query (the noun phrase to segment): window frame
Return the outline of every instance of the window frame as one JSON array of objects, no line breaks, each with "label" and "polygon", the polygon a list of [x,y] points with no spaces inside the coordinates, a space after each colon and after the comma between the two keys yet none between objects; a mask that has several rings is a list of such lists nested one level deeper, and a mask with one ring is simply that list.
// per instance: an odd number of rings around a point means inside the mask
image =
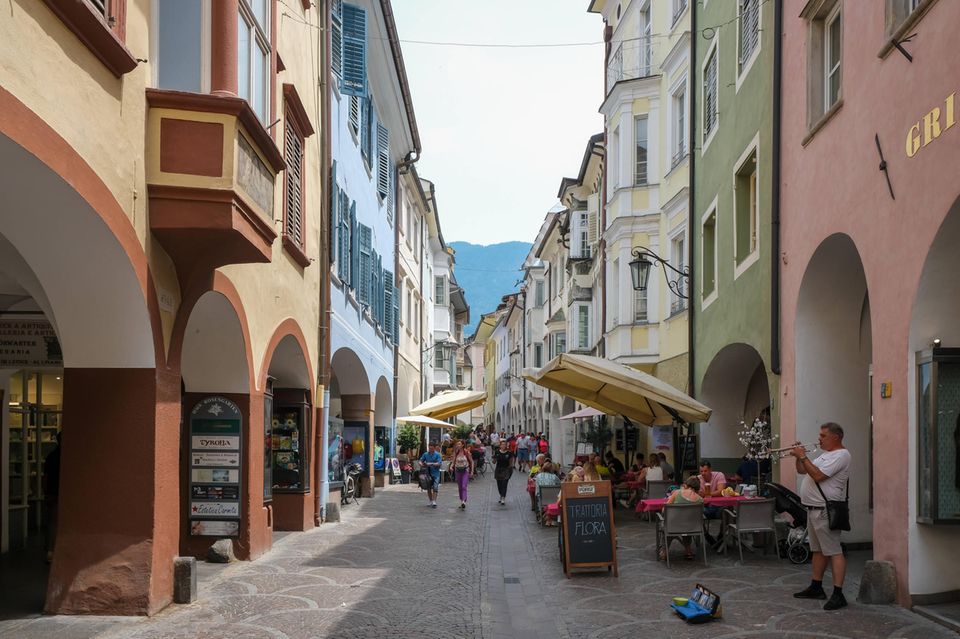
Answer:
[{"label": "window frame", "polygon": [[[822,54],[823,60],[822,76],[823,106],[823,113],[827,113],[842,99],[842,74],[843,52],[843,17],[841,7],[842,2],[837,2],[824,19],[823,24]],[[839,52],[835,65],[831,68],[830,62],[831,54],[831,27],[839,22]],[[835,73],[837,77],[837,91],[836,98],[831,101],[830,96],[830,81]]]},{"label": "window frame", "polygon": [[[688,134],[688,91],[686,73],[683,78],[674,86],[670,94],[671,122],[671,170],[680,164],[689,153]],[[681,104],[678,109],[678,96]]]},{"label": "window frame", "polygon": [[90,0],[44,0],[45,4],[80,41],[117,79],[137,68],[138,61],[126,47],[126,28],[127,0],[104,0],[103,12]]},{"label": "window frame", "polygon": [[[760,201],[761,197],[759,171],[761,161],[758,132],[739,157],[733,169],[733,243],[734,279],[738,278],[752,265],[758,261],[761,247],[760,228]],[[752,155],[755,159],[753,173],[753,186],[754,210],[750,217],[755,236],[754,246],[750,252],[744,255],[742,260],[738,261],[738,230],[739,218],[737,182]]]},{"label": "window frame", "polygon": [[[237,25],[238,32],[237,45],[237,73],[237,88],[238,96],[246,100],[254,113],[265,127],[270,124],[272,101],[272,88],[274,45],[272,38],[272,3],[265,2],[266,13],[264,17],[266,21],[265,26],[260,24],[251,6],[251,0],[237,0],[238,4]],[[248,62],[249,84],[250,96],[243,96],[243,85],[239,76],[241,66],[239,58],[241,54],[240,45],[239,29],[240,21],[244,21],[254,36],[249,41],[248,51],[251,55]],[[257,113],[257,107],[254,98],[255,66],[252,54],[259,47],[262,52],[265,45],[263,88],[263,115]]]},{"label": "window frame", "polygon": [[632,324],[637,325],[644,325],[650,323],[649,304],[649,287],[643,290],[634,289],[632,316]]},{"label": "window frame", "polygon": [[[715,137],[720,125],[719,92],[719,63],[720,57],[719,36],[715,35],[705,55],[701,68],[701,77],[702,101],[700,113],[701,121],[701,157],[705,154],[707,149]],[[713,125],[708,132],[706,127],[707,121],[707,71],[711,61],[715,59],[717,67],[714,77],[714,97]]]},{"label": "window frame", "polygon": [[[634,115],[634,142],[633,146],[634,154],[634,166],[633,187],[638,187],[649,186],[650,161],[649,136],[649,118],[648,114]],[[642,160],[643,170],[643,176],[641,182],[640,173],[641,160],[639,159],[641,146],[638,136],[639,124],[642,120],[643,124],[644,134],[643,142],[644,160]]]},{"label": "window frame", "polygon": [[[198,0],[201,4],[200,14],[201,18],[200,33],[200,93],[211,93],[211,59],[212,23],[211,0]],[[151,83],[153,87],[164,89],[160,84],[160,72],[162,65],[160,42],[160,2],[153,2],[151,6],[151,21],[150,54],[152,62],[151,69]]]},{"label": "window frame", "polygon": [[[688,266],[688,250],[686,228],[682,226],[669,236],[670,253],[668,259],[671,266],[682,273]],[[673,291],[669,291],[670,303],[670,314],[668,318],[683,312],[687,310],[688,300],[675,294]],[[677,280],[680,291],[689,297],[689,285],[684,284],[685,278],[681,277]]]},{"label": "window frame", "polygon": [[[762,46],[762,21],[763,17],[762,10],[763,0],[737,0],[737,58],[735,91],[738,92],[743,82],[759,56]],[[742,55],[743,39],[743,11],[743,4],[751,2],[756,4],[756,38],[755,43],[748,56],[744,60]]]},{"label": "window frame", "polygon": [[309,117],[294,85],[286,82],[283,86],[284,110],[284,160],[287,161],[287,128],[290,127],[300,142],[300,242],[289,233],[288,218],[288,176],[289,166],[284,172],[283,188],[282,225],[283,247],[302,268],[306,268],[311,263],[307,253],[307,220],[308,212],[306,188],[307,158],[306,142],[314,133]]},{"label": "window frame", "polygon": [[443,275],[434,275],[434,305],[447,305],[447,290],[446,277]]},{"label": "window frame", "polygon": [[[700,286],[701,310],[705,309],[719,297],[719,262],[718,258],[719,248],[718,227],[718,196],[715,196],[709,207],[701,217],[701,251]],[[712,253],[713,285],[710,291],[706,293],[704,282],[705,270],[704,266],[707,260],[705,252],[705,241],[704,230],[711,218],[713,218],[713,242]]]}]

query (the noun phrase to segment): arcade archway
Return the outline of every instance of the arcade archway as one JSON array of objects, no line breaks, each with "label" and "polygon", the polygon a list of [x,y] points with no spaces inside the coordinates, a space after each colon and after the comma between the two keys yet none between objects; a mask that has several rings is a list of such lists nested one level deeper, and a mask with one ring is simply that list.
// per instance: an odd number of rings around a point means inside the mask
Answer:
[{"label": "arcade archway", "polygon": [[373,475],[374,408],[372,401],[370,384],[367,372],[362,362],[355,352],[348,348],[341,348],[334,353],[331,362],[331,391],[330,422],[327,427],[329,453],[328,464],[328,476],[331,491],[330,502],[339,503],[339,491],[342,486],[344,466],[351,464],[359,464],[362,470],[361,480],[362,494],[366,496],[372,495]]},{"label": "arcade archway", "polygon": [[851,451],[850,494],[852,531],[844,536],[848,542],[872,541],[873,535],[872,506],[872,422],[871,385],[872,339],[869,297],[864,269],[857,248],[848,235],[836,234],[821,242],[808,264],[799,290],[795,328],[796,372],[796,438],[805,443],[816,442],[820,424],[830,421],[838,423],[845,429],[844,445]]}]

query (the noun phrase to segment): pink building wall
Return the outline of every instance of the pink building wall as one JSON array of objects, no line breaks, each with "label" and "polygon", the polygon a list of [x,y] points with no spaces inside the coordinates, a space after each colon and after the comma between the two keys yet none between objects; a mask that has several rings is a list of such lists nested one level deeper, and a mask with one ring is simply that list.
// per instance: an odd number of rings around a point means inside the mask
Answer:
[{"label": "pink building wall", "polygon": [[[874,558],[892,561],[897,566],[901,603],[909,603],[908,595],[960,590],[960,561],[951,545],[960,540],[960,531],[919,529],[915,523],[916,445],[913,386],[914,349],[908,339],[923,266],[934,238],[960,192],[960,125],[954,125],[911,157],[907,157],[907,136],[912,126],[960,88],[960,65],[956,57],[956,25],[960,24],[960,2],[937,1],[914,28],[918,36],[904,46],[914,57],[912,64],[895,49],[882,58],[877,55],[886,41],[884,2],[843,1],[842,106],[807,144],[807,70],[808,22],[799,17],[807,0],[784,0],[782,124],[782,315],[781,442],[787,443],[816,431],[817,424],[798,424],[799,394],[810,375],[829,374],[829,370],[797,370],[797,314],[802,282],[815,252],[824,240],[836,233],[847,234],[855,246],[863,265],[869,299],[872,350],[873,462],[875,473],[873,519]],[[874,135],[879,135],[897,200],[891,199],[879,161]],[[880,398],[880,382],[893,382],[892,398]],[[784,483],[796,480],[792,466],[784,465]],[[938,572],[935,566],[938,557],[954,563]]]}]

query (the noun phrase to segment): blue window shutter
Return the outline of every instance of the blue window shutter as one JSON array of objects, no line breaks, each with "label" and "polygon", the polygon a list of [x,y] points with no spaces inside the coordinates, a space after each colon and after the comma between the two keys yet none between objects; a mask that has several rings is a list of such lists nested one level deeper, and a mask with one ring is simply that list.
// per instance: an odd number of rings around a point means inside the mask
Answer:
[{"label": "blue window shutter", "polygon": [[372,273],[372,229],[365,225],[359,223],[358,228],[359,232],[360,282],[358,289],[358,293],[359,301],[363,304],[370,305],[371,301]]},{"label": "blue window shutter", "polygon": [[331,70],[339,80],[342,91],[343,67],[343,42],[342,33],[343,5],[342,0],[333,0],[331,11],[332,16],[331,45]]},{"label": "blue window shutter", "polygon": [[389,171],[390,167],[389,150],[389,131],[378,121],[376,125],[377,139],[377,185],[379,194],[382,201],[386,201],[388,197],[390,184],[390,176]]},{"label": "blue window shutter", "polygon": [[393,332],[392,327],[394,320],[394,313],[393,298],[394,294],[393,279],[393,272],[384,269],[383,274],[383,279],[382,294],[384,310],[384,318],[382,326],[384,334],[391,340]]},{"label": "blue window shutter", "polygon": [[350,204],[350,267],[349,284],[355,291],[359,285],[360,258],[359,251],[359,237],[356,212],[356,203],[355,201]]},{"label": "blue window shutter", "polygon": [[362,156],[369,166],[370,163],[370,155],[369,151],[370,145],[370,137],[371,103],[368,98],[362,98],[361,103],[360,136],[360,144]]},{"label": "blue window shutter", "polygon": [[340,193],[336,178],[337,172],[337,163],[335,159],[332,165],[330,177],[330,191],[331,192],[329,230],[330,252],[329,256],[331,264],[335,263],[338,244],[337,235],[339,228],[339,215]]},{"label": "blue window shutter", "polygon": [[339,227],[338,238],[339,242],[338,257],[338,274],[342,282],[348,283],[349,273],[350,228],[350,220],[349,216],[350,204],[348,194],[342,190],[340,192],[340,204],[338,213]]},{"label": "blue window shutter", "polygon": [[400,293],[398,287],[393,287],[394,289],[393,301],[394,307],[393,311],[392,334],[392,338],[394,345],[398,344],[399,340],[400,297]]},{"label": "blue window shutter", "polygon": [[343,44],[342,65],[343,69],[342,76],[341,91],[347,95],[367,96],[367,18],[365,9],[345,2],[342,8],[342,40]]},{"label": "blue window shutter", "polygon": [[387,198],[386,213],[388,223],[391,227],[393,226],[394,212],[395,174],[395,166],[393,162],[389,162],[389,185]]}]

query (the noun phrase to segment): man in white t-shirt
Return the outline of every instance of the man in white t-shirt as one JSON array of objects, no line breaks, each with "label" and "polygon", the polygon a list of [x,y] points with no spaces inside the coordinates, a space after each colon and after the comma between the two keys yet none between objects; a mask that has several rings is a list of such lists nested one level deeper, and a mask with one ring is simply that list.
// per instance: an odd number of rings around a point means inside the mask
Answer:
[{"label": "man in white t-shirt", "polygon": [[804,446],[798,445],[790,452],[796,459],[796,471],[804,476],[800,490],[801,501],[807,510],[807,527],[810,546],[813,553],[813,575],[810,587],[793,595],[797,598],[827,599],[822,584],[823,577],[829,562],[833,578],[834,591],[824,606],[824,610],[835,610],[847,606],[842,590],[846,567],[846,563],[840,542],[841,530],[830,530],[824,497],[831,501],[846,501],[851,455],[843,445],[843,427],[831,422],[821,425],[818,446],[824,452],[814,460],[809,459]]},{"label": "man in white t-shirt", "polygon": [[500,435],[495,431],[490,435],[490,441],[491,445],[495,447],[499,446],[500,439]]}]

